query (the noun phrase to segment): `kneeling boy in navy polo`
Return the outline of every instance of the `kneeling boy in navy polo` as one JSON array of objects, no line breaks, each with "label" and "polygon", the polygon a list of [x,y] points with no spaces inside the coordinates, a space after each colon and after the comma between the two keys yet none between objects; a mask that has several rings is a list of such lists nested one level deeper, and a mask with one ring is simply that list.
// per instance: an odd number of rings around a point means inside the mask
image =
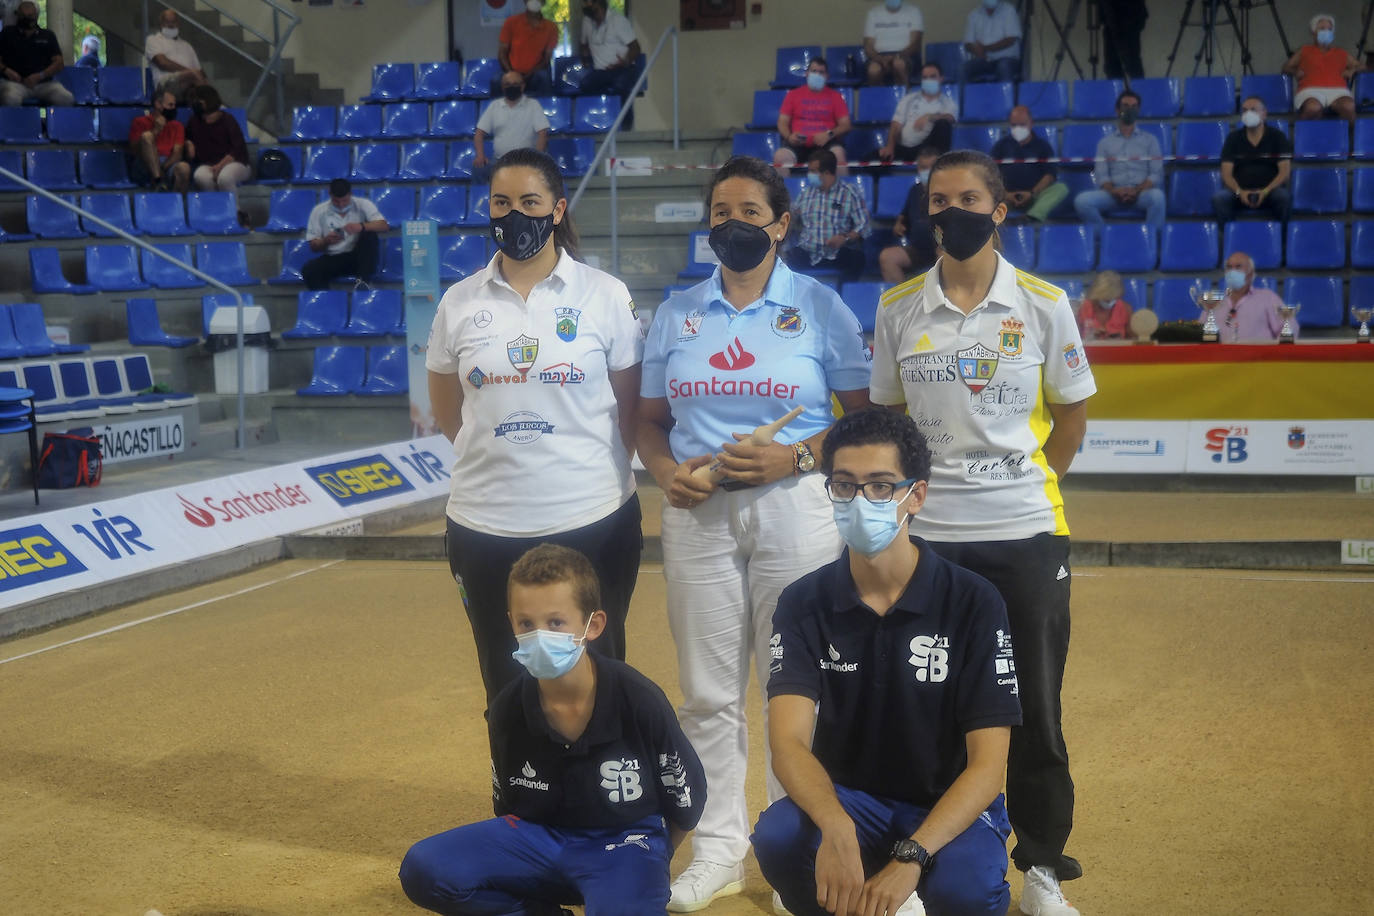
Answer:
[{"label": "kneeling boy in navy polo", "polygon": [[930,452],[913,419],[876,407],[843,416],[826,437],[822,467],[846,551],[838,560],[793,583],[783,592],[775,614],[768,710],[773,769],[788,794],[760,815],[752,840],[762,872],[791,913],[801,916],[829,913],[894,914],[1005,914],[1009,901],[1006,842],[1010,830],[1002,797],[1011,726],[1021,722],[1013,655],[1004,602],[989,582],[938,557],[921,539],[907,537],[907,519],[922,508],[930,469]]},{"label": "kneeling boy in navy polo", "polygon": [[560,914],[560,904],[585,903],[588,916],[635,916],[664,912],[669,898],[669,863],[674,847],[699,819],[706,795],[704,772],[661,689],[628,665],[583,651],[606,627],[595,571],[585,556],[568,548],[546,543],[527,552],[512,566],[508,588],[509,614],[519,646],[514,655],[528,671],[498,694],[488,711],[495,817],[422,840],[410,849],[399,870],[402,887],[416,905],[451,916]]}]

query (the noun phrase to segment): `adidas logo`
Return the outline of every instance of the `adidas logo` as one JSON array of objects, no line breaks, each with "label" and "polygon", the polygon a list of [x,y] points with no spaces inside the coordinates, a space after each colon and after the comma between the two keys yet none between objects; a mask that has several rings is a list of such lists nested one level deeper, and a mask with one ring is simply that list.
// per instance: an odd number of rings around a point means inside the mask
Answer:
[{"label": "adidas logo", "polygon": [[1061,565],[1056,576],[1056,580],[1059,581],[1068,578],[1069,574],[1065,566]]}]

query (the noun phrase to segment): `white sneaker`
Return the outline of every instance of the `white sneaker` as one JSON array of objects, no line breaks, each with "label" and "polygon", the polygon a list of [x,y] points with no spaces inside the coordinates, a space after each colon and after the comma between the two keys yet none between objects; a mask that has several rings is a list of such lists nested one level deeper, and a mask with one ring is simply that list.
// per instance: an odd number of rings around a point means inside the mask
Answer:
[{"label": "white sneaker", "polygon": [[925,916],[926,912],[923,903],[916,892],[913,892],[909,898],[896,911],[895,916]]},{"label": "white sneaker", "polygon": [[742,863],[726,865],[702,859],[693,861],[671,885],[671,895],[667,908],[670,912],[681,913],[695,912],[709,906],[712,901],[719,897],[740,894],[744,886],[744,873]]},{"label": "white sneaker", "polygon": [[1037,866],[1025,871],[1023,889],[1020,900],[1020,911],[1027,916],[1080,916],[1079,911],[1068,903],[1061,892],[1060,884],[1054,871],[1048,868]]}]

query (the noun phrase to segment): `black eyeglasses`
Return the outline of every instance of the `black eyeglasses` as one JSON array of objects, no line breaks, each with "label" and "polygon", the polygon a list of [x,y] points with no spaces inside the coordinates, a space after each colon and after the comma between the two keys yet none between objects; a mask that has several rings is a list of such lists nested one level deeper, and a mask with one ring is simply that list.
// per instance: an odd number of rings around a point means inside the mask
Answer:
[{"label": "black eyeglasses", "polygon": [[863,493],[865,499],[871,503],[880,505],[892,501],[897,489],[912,485],[918,481],[914,478],[894,482],[882,481],[870,481],[865,483],[827,478],[824,483],[829,499],[836,503],[847,503],[852,501],[859,493]]}]

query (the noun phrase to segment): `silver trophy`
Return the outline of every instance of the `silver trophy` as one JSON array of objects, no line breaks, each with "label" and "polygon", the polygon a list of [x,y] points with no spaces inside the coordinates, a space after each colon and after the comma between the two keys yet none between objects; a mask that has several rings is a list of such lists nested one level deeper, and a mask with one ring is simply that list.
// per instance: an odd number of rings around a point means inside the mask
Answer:
[{"label": "silver trophy", "polygon": [[1292,324],[1292,318],[1301,308],[1300,304],[1292,304],[1280,303],[1276,308],[1283,320],[1278,339],[1279,344],[1293,344],[1295,339],[1294,330]]},{"label": "silver trophy", "polygon": [[1195,286],[1190,289],[1190,295],[1195,302],[1206,314],[1202,330],[1202,341],[1207,342],[1217,342],[1219,337],[1219,330],[1214,311],[1226,300],[1226,294],[1224,290],[1216,289],[1202,289]]},{"label": "silver trophy", "polygon": [[1351,310],[1353,317],[1360,321],[1356,339],[1358,343],[1370,343],[1370,336],[1369,321],[1374,315],[1374,307],[1367,307],[1355,307]]}]

